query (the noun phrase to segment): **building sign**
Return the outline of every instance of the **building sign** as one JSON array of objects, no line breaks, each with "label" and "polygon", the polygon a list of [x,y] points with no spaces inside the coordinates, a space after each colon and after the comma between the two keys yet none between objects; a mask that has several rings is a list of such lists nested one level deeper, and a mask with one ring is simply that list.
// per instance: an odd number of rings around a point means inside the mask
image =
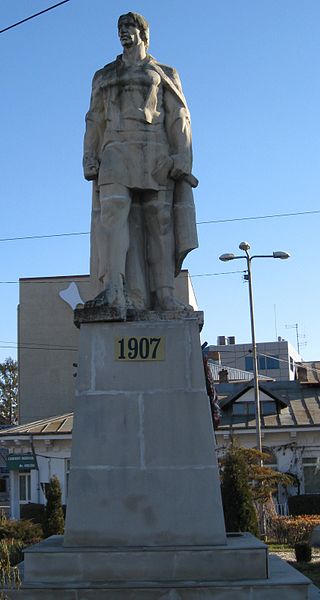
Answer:
[{"label": "building sign", "polygon": [[24,454],[9,454],[7,458],[7,466],[9,470],[22,471],[28,471],[32,469],[37,469],[37,466],[35,458],[32,453],[28,453]]},{"label": "building sign", "polygon": [[125,337],[119,337],[115,338],[115,360],[124,361],[161,361],[165,359],[165,339],[163,336],[159,337],[131,337],[127,336]]}]

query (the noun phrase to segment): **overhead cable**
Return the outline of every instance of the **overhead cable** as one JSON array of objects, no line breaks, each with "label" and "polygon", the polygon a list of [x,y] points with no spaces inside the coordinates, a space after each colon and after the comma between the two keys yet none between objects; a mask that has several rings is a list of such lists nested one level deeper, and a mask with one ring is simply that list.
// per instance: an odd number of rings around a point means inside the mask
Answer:
[{"label": "overhead cable", "polygon": [[[254,220],[274,218],[279,218],[296,216],[309,215],[320,214],[320,210],[313,210],[311,211],[305,211],[289,213],[282,213],[266,215],[260,215],[245,217],[241,217],[226,219],[221,219],[202,221],[197,222],[197,225],[210,224],[217,224],[233,222]],[[36,235],[28,236],[24,236],[5,238],[0,238],[0,242],[17,241],[23,240],[51,238],[57,237],[76,236],[88,235],[91,233],[88,231],[84,232],[69,232],[53,234]]]},{"label": "overhead cable", "polygon": [[32,15],[13,24],[1,30],[0,29],[0,34],[5,32],[22,24],[30,20],[62,5],[70,1],[71,0],[62,0],[62,1],[39,12]]}]

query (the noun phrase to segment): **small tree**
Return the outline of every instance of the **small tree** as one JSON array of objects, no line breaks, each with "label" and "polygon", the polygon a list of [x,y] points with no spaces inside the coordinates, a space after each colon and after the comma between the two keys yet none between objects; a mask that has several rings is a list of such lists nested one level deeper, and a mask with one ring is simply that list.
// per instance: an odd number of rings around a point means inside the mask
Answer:
[{"label": "small tree", "polygon": [[[294,482],[294,478],[286,473],[279,472],[269,466],[270,460],[270,455],[265,452],[261,452],[254,448],[249,448],[239,447],[237,451],[241,452],[245,460],[247,467],[248,479],[253,498],[257,508],[262,505],[268,503],[273,493],[275,493],[279,484],[290,485]],[[263,462],[263,466],[261,466],[261,459]]]},{"label": "small tree", "polygon": [[48,537],[52,535],[60,535],[64,533],[64,518],[61,500],[61,488],[59,480],[57,476],[50,477],[50,479],[46,494],[47,502],[45,511],[44,530],[45,537]]},{"label": "small tree", "polygon": [[0,363],[0,425],[12,425],[17,423],[18,417],[18,370],[16,361],[9,357],[2,363]]},{"label": "small tree", "polygon": [[258,535],[258,521],[252,495],[248,481],[248,471],[246,462],[243,454],[236,445],[231,445],[223,461],[224,467],[223,467],[221,488],[224,514],[225,518],[226,530],[230,532],[250,532],[254,535]]}]

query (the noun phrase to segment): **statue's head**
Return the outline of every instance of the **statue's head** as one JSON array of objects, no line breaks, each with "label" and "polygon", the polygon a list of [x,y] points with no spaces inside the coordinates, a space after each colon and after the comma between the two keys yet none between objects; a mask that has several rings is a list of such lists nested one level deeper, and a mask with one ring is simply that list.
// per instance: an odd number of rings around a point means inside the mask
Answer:
[{"label": "statue's head", "polygon": [[140,37],[144,44],[146,49],[148,48],[149,44],[149,27],[148,23],[145,18],[141,15],[137,13],[132,12],[128,12],[128,13],[121,15],[118,20],[118,30],[120,34],[121,24],[127,24],[132,23],[140,32]]}]

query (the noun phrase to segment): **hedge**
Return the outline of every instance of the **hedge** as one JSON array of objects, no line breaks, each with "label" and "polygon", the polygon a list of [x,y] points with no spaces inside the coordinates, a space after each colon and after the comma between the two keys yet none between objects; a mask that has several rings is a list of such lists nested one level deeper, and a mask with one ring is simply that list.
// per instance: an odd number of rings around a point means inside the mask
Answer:
[{"label": "hedge", "polygon": [[0,524],[0,540],[16,540],[20,542],[25,546],[28,546],[37,543],[43,539],[43,531],[40,525],[30,522],[32,521],[22,520],[18,521],[12,520],[3,520]]},{"label": "hedge", "polygon": [[288,499],[288,504],[289,514],[294,516],[303,515],[320,515],[320,494],[306,494],[304,495],[290,496]]},{"label": "hedge", "polygon": [[314,527],[320,525],[320,516],[301,515],[301,516],[294,517],[276,516],[271,519],[269,527],[269,535],[274,538],[277,543],[293,546],[299,542],[308,541]]}]

